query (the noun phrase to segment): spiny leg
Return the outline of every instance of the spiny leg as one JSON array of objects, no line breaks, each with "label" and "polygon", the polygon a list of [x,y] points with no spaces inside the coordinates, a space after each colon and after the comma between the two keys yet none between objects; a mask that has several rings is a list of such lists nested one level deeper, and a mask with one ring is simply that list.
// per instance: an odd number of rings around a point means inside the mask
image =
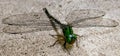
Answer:
[{"label": "spiny leg", "polygon": [[[57,42],[64,40],[63,47],[64,47],[64,49],[63,50],[65,51],[66,50],[70,54],[69,50],[67,49],[67,47],[66,47],[66,42],[65,39],[63,39],[64,37],[63,35],[52,35],[50,34],[53,37],[55,38],[57,36],[57,37],[63,37],[56,40],[53,44],[53,45],[49,46],[51,47],[54,46]],[[66,49],[64,50],[64,49]]]},{"label": "spiny leg", "polygon": [[65,49],[69,54],[70,56],[70,51],[67,49],[66,44],[66,40],[65,43],[63,45]]},{"label": "spiny leg", "polygon": [[65,43],[63,45],[65,49],[67,49],[66,46],[66,40]]},{"label": "spiny leg", "polygon": [[74,34],[79,37],[83,37],[83,35],[81,36],[77,34]]},{"label": "spiny leg", "polygon": [[76,47],[80,48],[79,47],[78,42],[78,39],[76,39]]},{"label": "spiny leg", "polygon": [[[76,47],[80,48],[79,47],[78,42],[78,37],[76,40]],[[79,38],[84,36],[81,36],[77,34],[75,35],[79,37]]]},{"label": "spiny leg", "polygon": [[53,44],[48,47],[52,47],[60,40],[56,40]]},{"label": "spiny leg", "polygon": [[63,35],[50,35],[54,37],[56,36],[61,37],[63,38],[60,38],[56,41],[55,42],[53,45],[50,46],[54,46],[58,41],[63,41],[64,39],[63,47],[63,51],[67,51],[70,55],[70,53],[66,46],[66,42]]},{"label": "spiny leg", "polygon": [[53,46],[58,42],[63,38],[59,39],[58,39],[54,36],[61,37],[65,37],[62,35],[52,35],[50,34],[53,38],[57,39],[53,44],[48,47],[51,47]]},{"label": "spiny leg", "polygon": [[51,36],[56,39],[58,38],[54,37],[58,35],[56,35],[48,34]]},{"label": "spiny leg", "polygon": [[49,34],[51,36],[56,39],[58,39],[54,36],[61,37],[65,37],[63,35],[59,34],[55,35]]}]

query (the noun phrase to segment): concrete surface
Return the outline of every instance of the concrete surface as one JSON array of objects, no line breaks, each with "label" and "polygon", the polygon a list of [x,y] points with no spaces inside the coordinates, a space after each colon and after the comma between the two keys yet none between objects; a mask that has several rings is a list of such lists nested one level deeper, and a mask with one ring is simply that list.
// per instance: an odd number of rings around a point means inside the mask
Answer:
[{"label": "concrete surface", "polygon": [[[72,50],[71,51],[71,55],[70,55],[61,48],[61,45],[57,44],[53,47],[47,47],[50,45],[54,43],[56,39],[55,39],[48,35],[51,34],[55,34],[53,30],[49,31],[41,31],[28,33],[22,34],[9,34],[2,32],[2,30],[5,26],[5,25],[1,23],[0,26],[0,56],[120,56],[120,26],[119,26],[112,28],[101,28],[97,27],[87,28],[80,28],[74,29],[77,34],[85,36],[81,38],[80,38],[78,43],[80,47],[78,48],[74,46]],[[4,18],[10,15],[13,15],[21,13],[38,12],[44,7],[45,7],[49,8],[49,12],[50,11],[58,18],[62,20],[65,18],[66,14],[72,10],[73,9],[97,9],[102,10],[106,12],[105,18],[108,18],[116,20],[118,22],[120,22],[120,0],[0,0],[0,23],[2,20],[2,18]],[[58,11],[59,11],[65,16],[63,16],[59,15]]]}]

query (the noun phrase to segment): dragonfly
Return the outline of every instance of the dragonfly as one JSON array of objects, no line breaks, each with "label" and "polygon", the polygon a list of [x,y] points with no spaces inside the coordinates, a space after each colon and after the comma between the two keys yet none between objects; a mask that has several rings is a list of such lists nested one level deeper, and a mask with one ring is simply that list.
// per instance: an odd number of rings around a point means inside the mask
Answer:
[{"label": "dragonfly", "polygon": [[12,15],[7,17],[2,20],[3,25],[4,24],[5,24],[9,25],[3,28],[3,32],[12,34],[27,33],[35,31],[42,31],[46,30],[46,31],[50,30],[54,30],[57,31],[57,29],[62,29],[62,33],[64,34],[50,35],[53,36],[58,36],[63,38],[61,39],[56,40],[54,44],[52,46],[56,44],[56,42],[63,40],[64,41],[63,46],[65,49],[69,49],[68,48],[73,46],[74,42],[78,43],[77,42],[77,37],[81,37],[79,35],[74,33],[73,28],[77,28],[92,27],[115,27],[119,25],[118,22],[115,21],[115,20],[103,18],[103,16],[106,14],[104,13],[106,12],[95,9],[86,9],[74,10],[69,13],[66,17],[65,20],[68,23],[66,24],[65,24],[61,22],[50,14],[46,8],[42,8],[44,9],[40,12],[39,13],[35,12],[22,14]]}]

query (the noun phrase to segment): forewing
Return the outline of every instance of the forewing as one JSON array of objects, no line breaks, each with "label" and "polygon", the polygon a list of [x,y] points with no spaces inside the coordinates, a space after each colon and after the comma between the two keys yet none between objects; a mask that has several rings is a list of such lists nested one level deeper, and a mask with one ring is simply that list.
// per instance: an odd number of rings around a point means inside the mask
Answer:
[{"label": "forewing", "polygon": [[48,18],[44,12],[37,13],[33,12],[32,13],[22,14],[13,15],[5,18],[2,20],[2,23],[10,25],[23,26],[31,26],[36,27],[39,26],[37,27],[42,26],[51,26],[51,25]]},{"label": "forewing", "polygon": [[[3,19],[2,22],[4,24],[8,24],[8,26],[6,27],[4,27],[3,31],[6,33],[15,33],[13,34],[26,33],[36,31],[52,30],[53,30],[53,27],[49,20],[49,19],[44,12],[37,13],[33,12],[32,13],[20,14],[10,16]],[[57,26],[58,26],[58,24],[54,24]]]},{"label": "forewing", "polygon": [[115,27],[120,24],[114,20],[105,18],[95,18],[97,19],[86,20],[76,24],[72,24],[72,26],[77,27]]},{"label": "forewing", "polygon": [[85,21],[86,20],[88,20],[102,17],[106,14],[102,11],[100,11],[96,9],[81,9],[79,10],[74,10],[72,11],[67,15],[66,20],[69,24],[74,24]]},{"label": "forewing", "polygon": [[103,18],[102,17],[106,14],[102,11],[101,11],[94,9],[83,9],[79,10],[75,10],[73,11],[69,14],[68,15],[66,19],[66,21],[70,24],[75,27],[114,27],[118,25],[118,22],[115,21],[111,19]]}]

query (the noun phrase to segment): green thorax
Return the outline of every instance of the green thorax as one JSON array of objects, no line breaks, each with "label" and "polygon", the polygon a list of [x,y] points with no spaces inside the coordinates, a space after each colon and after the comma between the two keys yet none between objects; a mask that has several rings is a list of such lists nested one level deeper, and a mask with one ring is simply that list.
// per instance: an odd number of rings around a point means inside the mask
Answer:
[{"label": "green thorax", "polygon": [[63,33],[65,37],[65,41],[70,44],[73,44],[75,41],[77,37],[76,36],[73,32],[73,30],[71,26],[67,25],[64,27],[63,27],[62,31],[63,29]]}]

